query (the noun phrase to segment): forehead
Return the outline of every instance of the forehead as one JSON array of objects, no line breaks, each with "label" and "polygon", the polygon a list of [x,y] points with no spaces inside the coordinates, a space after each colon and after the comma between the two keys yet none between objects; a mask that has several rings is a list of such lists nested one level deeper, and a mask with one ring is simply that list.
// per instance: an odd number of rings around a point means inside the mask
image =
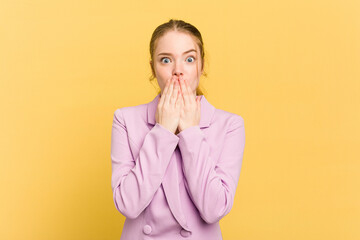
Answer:
[{"label": "forehead", "polygon": [[170,31],[161,36],[157,41],[155,51],[156,53],[163,52],[170,52],[175,54],[177,53],[182,54],[183,52],[193,48],[194,49],[198,50],[198,47],[195,41],[194,37],[193,37],[189,34],[181,32],[175,31]]}]

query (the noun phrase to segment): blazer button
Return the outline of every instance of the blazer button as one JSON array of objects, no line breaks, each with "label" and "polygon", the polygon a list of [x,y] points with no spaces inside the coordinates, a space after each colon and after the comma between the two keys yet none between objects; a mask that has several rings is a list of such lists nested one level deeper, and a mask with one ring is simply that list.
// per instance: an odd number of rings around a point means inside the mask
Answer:
[{"label": "blazer button", "polygon": [[184,229],[183,228],[180,232],[181,236],[185,237],[189,237],[191,234],[191,232]]},{"label": "blazer button", "polygon": [[147,235],[151,233],[152,229],[150,225],[145,225],[143,228],[144,235],[145,234]]}]

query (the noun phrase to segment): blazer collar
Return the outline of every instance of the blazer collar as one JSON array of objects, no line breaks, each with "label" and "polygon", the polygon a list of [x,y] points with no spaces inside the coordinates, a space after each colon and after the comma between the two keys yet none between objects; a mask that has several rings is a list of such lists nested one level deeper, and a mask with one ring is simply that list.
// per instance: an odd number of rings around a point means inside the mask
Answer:
[{"label": "blazer collar", "polygon": [[[201,116],[199,126],[200,128],[204,128],[209,127],[216,108],[208,102],[204,95],[200,95],[201,97],[200,103],[201,105]],[[155,125],[156,123],[155,115],[160,95],[160,92],[151,102],[147,103],[147,120],[149,124]]]}]

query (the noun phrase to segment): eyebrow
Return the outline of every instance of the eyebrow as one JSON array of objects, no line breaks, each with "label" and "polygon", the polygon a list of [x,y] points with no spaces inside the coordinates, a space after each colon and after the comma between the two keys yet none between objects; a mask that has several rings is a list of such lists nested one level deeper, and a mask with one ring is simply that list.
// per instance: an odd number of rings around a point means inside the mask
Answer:
[{"label": "eyebrow", "polygon": [[[183,54],[184,54],[188,53],[192,51],[197,52],[195,49],[191,49],[189,50],[184,52]],[[159,53],[158,56],[161,55],[171,55],[172,57],[172,54],[170,53]]]}]

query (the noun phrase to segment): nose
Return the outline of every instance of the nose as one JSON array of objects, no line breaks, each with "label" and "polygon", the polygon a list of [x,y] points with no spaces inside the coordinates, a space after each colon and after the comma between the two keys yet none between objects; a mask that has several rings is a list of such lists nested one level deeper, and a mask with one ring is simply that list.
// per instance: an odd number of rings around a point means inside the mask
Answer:
[{"label": "nose", "polygon": [[180,79],[180,74],[183,78],[184,76],[182,72],[174,72],[174,74],[176,77],[176,79]]},{"label": "nose", "polygon": [[178,77],[180,77],[180,75],[183,76],[183,73],[181,72],[174,72],[174,75]]},{"label": "nose", "polygon": [[173,70],[173,75],[174,75],[178,77],[180,77],[181,74],[183,77],[183,70],[181,64],[182,63],[176,63]]}]

